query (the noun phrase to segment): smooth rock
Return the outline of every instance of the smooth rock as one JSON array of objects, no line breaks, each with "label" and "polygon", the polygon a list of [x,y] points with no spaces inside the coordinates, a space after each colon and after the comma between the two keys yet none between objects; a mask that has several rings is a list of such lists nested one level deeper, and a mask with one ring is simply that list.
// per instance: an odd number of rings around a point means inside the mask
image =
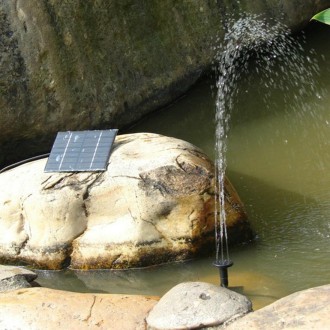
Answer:
[{"label": "smooth rock", "polygon": [[43,330],[64,329],[77,329],[82,330],[86,329],[115,330],[121,329],[130,330],[140,330],[145,329],[145,318],[148,312],[154,305],[159,298],[152,297],[120,295],[77,293],[43,288],[29,288],[4,293],[0,293],[0,329],[8,329],[12,330],[25,329]]},{"label": "smooth rock", "polygon": [[19,267],[11,266],[0,265],[0,292],[15,290],[21,288],[27,288],[36,284],[33,281],[37,278],[37,274],[31,271],[24,268]]},{"label": "smooth rock", "polygon": [[323,330],[330,329],[330,285],[326,285],[294,293],[275,302],[270,305],[248,315],[223,328],[227,330],[262,330],[267,329],[271,330],[286,329],[308,330],[312,329]]},{"label": "smooth rock", "polygon": [[147,318],[148,330],[162,330],[169,329],[173,330],[180,329],[197,329],[204,327],[216,326],[237,318],[241,317],[252,310],[252,304],[246,297],[237,293],[222,287],[207,283],[201,282],[186,282],[176,286],[166,293],[152,309]]},{"label": "smooth rock", "polygon": [[[0,259],[7,261],[24,261],[41,268],[58,269],[69,265],[73,268],[83,269],[98,268],[120,268],[141,267],[168,262],[188,259],[205,253],[214,248],[214,165],[201,150],[185,141],[154,134],[142,133],[118,136],[115,141],[107,172],[63,173],[43,173],[46,159],[29,163],[0,174],[0,184],[3,188],[0,192]],[[236,243],[251,239],[252,235],[242,204],[233,187],[227,179],[226,186],[226,205],[228,236]]]},{"label": "smooth rock", "polygon": [[228,17],[250,14],[259,15],[275,23],[281,21],[290,28],[296,29],[306,25],[315,13],[330,6],[330,0],[291,0],[189,1],[168,0],[164,1],[120,1],[116,0],[100,1],[57,1],[23,0],[9,1],[1,0],[0,5],[0,31],[1,35],[0,52],[0,164],[12,162],[49,149],[55,133],[59,131],[95,128],[101,126],[121,128],[132,123],[148,113],[172,102],[183,94],[213,65],[216,49],[223,43]]}]

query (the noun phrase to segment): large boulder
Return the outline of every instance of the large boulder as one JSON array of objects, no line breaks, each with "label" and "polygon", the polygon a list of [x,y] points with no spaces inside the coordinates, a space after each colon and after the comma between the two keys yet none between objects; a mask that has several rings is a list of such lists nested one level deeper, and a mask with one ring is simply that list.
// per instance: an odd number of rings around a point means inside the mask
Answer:
[{"label": "large boulder", "polygon": [[147,113],[167,104],[180,96],[210,67],[215,55],[214,40],[223,40],[228,16],[237,16],[241,13],[259,14],[276,22],[280,19],[291,28],[295,29],[307,23],[317,11],[330,6],[330,0],[292,0],[274,1],[270,0],[212,1],[178,1],[174,0],[141,2],[132,0],[86,1],[20,0],[14,1],[0,0],[0,87],[0,165],[21,158],[48,150],[55,133],[60,131],[111,126],[120,128],[137,120]]},{"label": "large boulder", "polygon": [[[63,173],[44,173],[46,159],[34,161],[2,173],[0,179],[0,259],[7,261],[24,261],[43,268],[56,269],[68,266],[79,269],[102,268],[118,268],[141,267],[172,261],[183,260],[207,253],[214,249],[214,216],[215,186],[213,163],[196,147],[184,141],[153,134],[143,133],[117,136],[106,172]],[[252,236],[242,205],[234,189],[227,179],[226,186],[226,206],[228,235],[236,243],[249,240]]]}]

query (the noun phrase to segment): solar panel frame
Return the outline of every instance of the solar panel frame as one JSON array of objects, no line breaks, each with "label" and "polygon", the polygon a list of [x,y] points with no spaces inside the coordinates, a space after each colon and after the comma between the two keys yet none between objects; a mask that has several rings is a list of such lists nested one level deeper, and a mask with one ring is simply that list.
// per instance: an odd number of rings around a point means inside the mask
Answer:
[{"label": "solar panel frame", "polygon": [[43,172],[76,172],[99,171],[106,171],[112,148],[118,129],[110,129],[108,130],[73,131],[62,132],[58,132],[53,145],[52,149]]}]

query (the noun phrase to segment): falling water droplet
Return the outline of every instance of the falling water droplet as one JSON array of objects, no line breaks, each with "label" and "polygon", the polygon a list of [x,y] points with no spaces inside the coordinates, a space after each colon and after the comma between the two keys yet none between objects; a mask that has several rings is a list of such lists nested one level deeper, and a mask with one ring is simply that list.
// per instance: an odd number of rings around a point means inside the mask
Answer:
[{"label": "falling water droplet", "polygon": [[[265,86],[271,89],[280,91],[286,106],[298,106],[305,111],[307,107],[302,100],[307,94],[316,95],[316,89],[313,78],[318,72],[318,66],[312,56],[304,57],[302,53],[303,47],[290,35],[290,31],[282,24],[278,22],[268,22],[256,15],[247,15],[239,19],[228,19],[228,30],[224,37],[224,44],[218,47],[219,53],[215,56],[218,78],[216,84],[217,88],[216,109],[216,141],[215,145],[217,189],[215,221],[216,255],[217,261],[223,261],[229,258],[226,224],[224,180],[225,181],[227,140],[231,111],[234,104],[233,100],[237,89],[237,83],[243,75],[247,73],[250,63],[253,63],[253,69],[261,78]],[[270,78],[275,68],[279,73],[276,82]],[[264,94],[265,108],[269,108],[267,101],[270,95]],[[290,89],[296,91],[293,95],[289,93]],[[284,140],[284,144],[288,144],[288,140]]]}]

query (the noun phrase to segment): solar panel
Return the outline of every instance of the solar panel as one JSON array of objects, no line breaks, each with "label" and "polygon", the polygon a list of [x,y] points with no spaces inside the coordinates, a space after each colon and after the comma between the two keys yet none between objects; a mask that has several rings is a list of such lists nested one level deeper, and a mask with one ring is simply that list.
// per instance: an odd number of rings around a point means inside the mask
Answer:
[{"label": "solar panel", "polygon": [[44,172],[65,172],[88,171],[104,171],[106,170],[112,146],[118,131],[117,129],[112,129],[108,130],[78,131],[58,132],[55,140],[52,149],[45,167]]}]

